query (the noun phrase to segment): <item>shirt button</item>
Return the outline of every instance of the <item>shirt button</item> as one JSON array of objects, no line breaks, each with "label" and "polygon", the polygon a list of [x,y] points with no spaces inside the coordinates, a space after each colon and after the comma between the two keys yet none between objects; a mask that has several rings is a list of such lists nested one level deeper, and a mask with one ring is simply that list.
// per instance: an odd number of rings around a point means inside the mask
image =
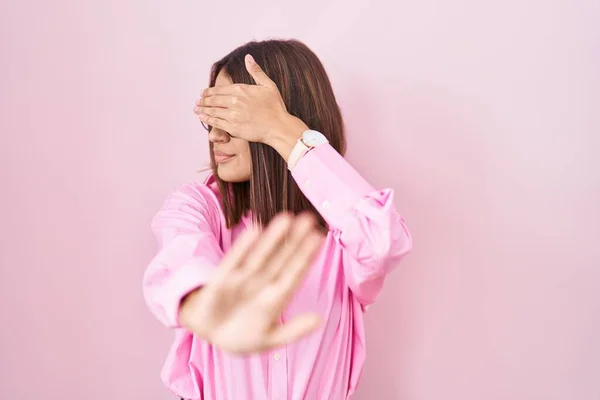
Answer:
[{"label": "shirt button", "polygon": [[330,204],[329,203],[328,201],[324,201],[322,204],[322,206],[324,209],[328,209]]},{"label": "shirt button", "polygon": [[277,361],[279,361],[281,357],[279,353],[275,353],[274,355],[274,359]]}]

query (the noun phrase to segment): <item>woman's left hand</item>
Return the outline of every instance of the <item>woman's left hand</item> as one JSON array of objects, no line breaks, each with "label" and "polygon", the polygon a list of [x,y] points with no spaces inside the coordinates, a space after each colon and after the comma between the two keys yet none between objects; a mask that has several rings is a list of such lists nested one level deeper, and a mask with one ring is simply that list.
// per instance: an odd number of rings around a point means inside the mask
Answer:
[{"label": "woman's left hand", "polygon": [[234,84],[208,88],[203,91],[202,97],[196,104],[194,110],[201,120],[207,124],[227,132],[232,136],[252,142],[258,142],[267,143],[272,133],[285,124],[292,116],[288,113],[280,92],[276,85],[248,53],[245,58],[246,68],[257,84],[253,85],[243,84]]}]

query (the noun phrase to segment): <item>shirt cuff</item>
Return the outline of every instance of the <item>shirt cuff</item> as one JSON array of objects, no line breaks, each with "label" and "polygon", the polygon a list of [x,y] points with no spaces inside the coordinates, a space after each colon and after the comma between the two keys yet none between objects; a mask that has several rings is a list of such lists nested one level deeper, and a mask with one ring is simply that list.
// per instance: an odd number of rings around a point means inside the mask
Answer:
[{"label": "shirt cuff", "polygon": [[339,229],[342,227],[347,214],[357,202],[375,190],[328,142],[312,149],[303,156],[292,170],[292,175],[302,192],[331,227]]}]

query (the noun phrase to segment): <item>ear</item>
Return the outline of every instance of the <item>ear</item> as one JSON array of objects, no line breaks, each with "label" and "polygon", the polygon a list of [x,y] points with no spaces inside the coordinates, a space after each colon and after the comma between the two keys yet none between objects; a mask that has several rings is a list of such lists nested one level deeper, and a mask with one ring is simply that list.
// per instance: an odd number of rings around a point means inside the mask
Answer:
[{"label": "ear", "polygon": [[263,86],[272,87],[276,87],[276,84],[271,80],[254,59],[249,53],[245,57],[245,62],[247,70],[254,79],[257,84]]}]

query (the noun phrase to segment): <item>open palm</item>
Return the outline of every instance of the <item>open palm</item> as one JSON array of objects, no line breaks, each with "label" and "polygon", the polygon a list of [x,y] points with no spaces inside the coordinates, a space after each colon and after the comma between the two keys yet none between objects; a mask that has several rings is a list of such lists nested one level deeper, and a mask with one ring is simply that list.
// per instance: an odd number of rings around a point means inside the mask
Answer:
[{"label": "open palm", "polygon": [[314,330],[319,325],[319,316],[310,313],[298,316],[284,324],[280,324],[280,316],[312,263],[322,242],[322,234],[317,230],[315,218],[309,215],[293,216],[283,213],[272,220],[264,232],[255,228],[248,228],[225,256],[214,278],[203,287],[187,296],[182,304],[181,318],[184,325],[202,338],[227,351],[235,353],[248,353],[261,351],[295,341]]}]

